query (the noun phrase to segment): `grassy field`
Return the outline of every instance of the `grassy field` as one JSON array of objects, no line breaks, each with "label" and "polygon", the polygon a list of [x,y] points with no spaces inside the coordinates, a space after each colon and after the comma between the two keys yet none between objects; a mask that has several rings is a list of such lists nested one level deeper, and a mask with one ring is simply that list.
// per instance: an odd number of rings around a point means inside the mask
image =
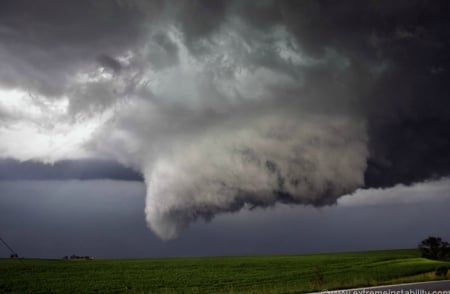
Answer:
[{"label": "grassy field", "polygon": [[0,293],[18,292],[25,293],[186,293],[296,293],[327,289],[337,289],[381,284],[393,282],[435,278],[434,274],[429,274],[441,265],[450,267],[450,263],[421,259],[417,250],[394,250],[353,253],[328,254],[295,256],[231,257],[162,259],[124,260],[12,260],[4,259],[0,260]]}]

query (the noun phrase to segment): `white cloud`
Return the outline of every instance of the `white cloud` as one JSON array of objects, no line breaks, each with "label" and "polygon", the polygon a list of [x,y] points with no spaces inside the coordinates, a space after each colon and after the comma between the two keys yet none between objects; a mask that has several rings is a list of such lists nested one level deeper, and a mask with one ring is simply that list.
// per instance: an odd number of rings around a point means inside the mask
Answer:
[{"label": "white cloud", "polygon": [[5,157],[11,157],[21,160],[36,159],[51,162],[59,159],[89,157],[89,152],[83,148],[84,144],[91,139],[94,132],[101,124],[105,122],[105,116],[101,117],[92,117],[78,120],[68,115],[69,97],[64,97],[57,99],[48,99],[42,96],[35,96],[22,90],[10,90],[0,89],[0,112],[8,114],[4,123],[0,125],[0,156]]}]

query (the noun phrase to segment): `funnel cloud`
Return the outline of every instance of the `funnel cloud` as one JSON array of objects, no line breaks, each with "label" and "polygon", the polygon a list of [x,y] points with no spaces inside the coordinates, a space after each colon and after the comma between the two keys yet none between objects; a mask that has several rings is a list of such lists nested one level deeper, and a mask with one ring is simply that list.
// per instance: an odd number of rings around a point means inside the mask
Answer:
[{"label": "funnel cloud", "polygon": [[281,203],[320,206],[335,205],[340,196],[351,194],[358,189],[383,188],[441,178],[450,175],[450,128],[449,71],[450,3],[446,1],[244,1],[66,1],[46,0],[37,5],[30,0],[2,1],[0,10],[0,156],[9,160],[42,162],[62,167],[62,162],[91,159],[111,168],[103,177],[96,172],[94,178],[113,177],[144,180],[146,187],[145,213],[148,227],[163,239],[174,239],[191,223],[199,219],[209,220],[218,214],[235,212],[242,209],[265,208]]}]

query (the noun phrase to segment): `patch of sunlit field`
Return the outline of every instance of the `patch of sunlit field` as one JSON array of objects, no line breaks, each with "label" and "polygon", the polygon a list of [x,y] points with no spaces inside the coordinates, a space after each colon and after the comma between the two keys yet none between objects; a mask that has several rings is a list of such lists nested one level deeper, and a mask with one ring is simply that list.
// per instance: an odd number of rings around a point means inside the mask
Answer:
[{"label": "patch of sunlit field", "polygon": [[18,260],[0,259],[0,293],[162,293],[295,293],[356,287],[384,284],[395,281],[445,278],[436,276],[432,273],[439,267],[446,266],[450,268],[450,262],[433,261],[421,258],[418,250],[392,250],[382,251],[294,256],[223,257],[123,260]]}]

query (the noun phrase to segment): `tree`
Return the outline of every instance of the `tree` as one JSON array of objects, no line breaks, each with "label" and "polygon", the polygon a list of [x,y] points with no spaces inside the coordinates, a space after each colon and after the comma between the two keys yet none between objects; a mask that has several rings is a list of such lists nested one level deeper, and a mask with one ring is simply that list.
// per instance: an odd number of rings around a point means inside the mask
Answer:
[{"label": "tree", "polygon": [[449,243],[444,241],[439,237],[435,237],[431,236],[423,240],[419,245],[419,249],[421,252],[423,257],[436,260],[444,260],[448,258],[450,250]]}]

